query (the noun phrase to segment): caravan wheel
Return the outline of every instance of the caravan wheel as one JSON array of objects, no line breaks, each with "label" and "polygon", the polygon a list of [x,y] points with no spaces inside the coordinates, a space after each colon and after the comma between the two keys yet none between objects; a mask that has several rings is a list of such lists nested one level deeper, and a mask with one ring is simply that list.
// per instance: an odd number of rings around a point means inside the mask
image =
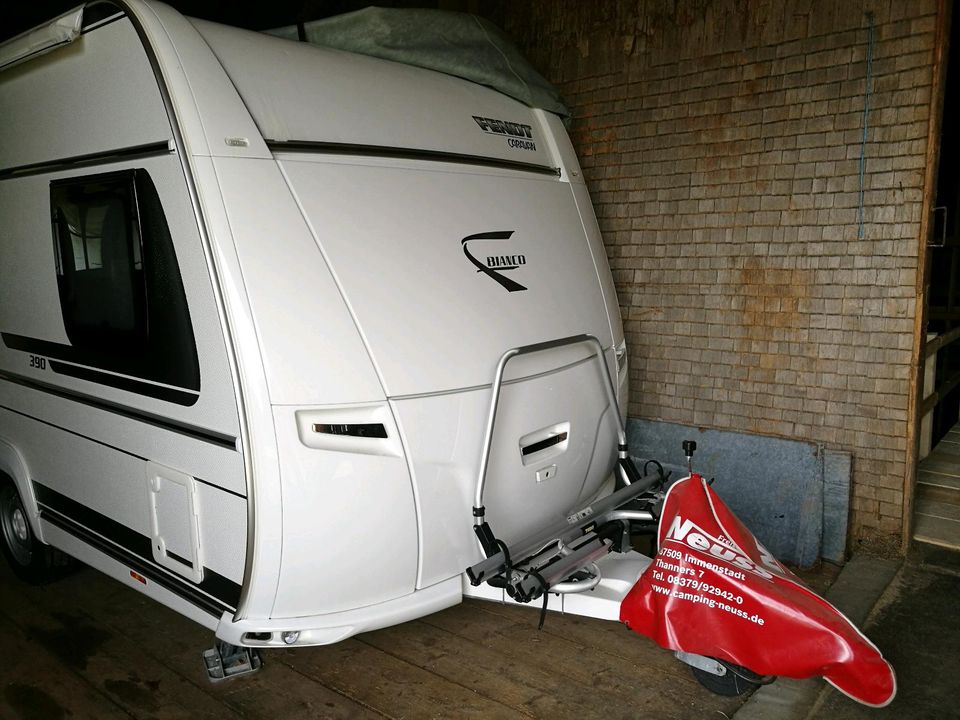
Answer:
[{"label": "caravan wheel", "polygon": [[0,548],[14,572],[19,578],[32,584],[44,584],[62,576],[69,563],[69,557],[38,541],[34,535],[18,492],[13,482],[0,477]]}]

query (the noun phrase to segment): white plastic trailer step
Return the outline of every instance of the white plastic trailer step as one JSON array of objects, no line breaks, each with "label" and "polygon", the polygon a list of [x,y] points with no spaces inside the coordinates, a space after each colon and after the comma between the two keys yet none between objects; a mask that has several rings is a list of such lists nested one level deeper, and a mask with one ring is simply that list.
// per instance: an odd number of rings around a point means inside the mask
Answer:
[{"label": "white plastic trailer step", "polygon": [[[642,573],[652,561],[649,557],[634,551],[623,553],[612,553],[596,561],[601,577],[595,586],[584,592],[557,594],[551,597],[550,610],[563,613],[612,621],[619,621],[620,603],[636,583]],[[486,583],[474,586],[465,580],[463,590],[464,597],[517,605],[524,604],[508,595],[505,589],[495,587]]]}]

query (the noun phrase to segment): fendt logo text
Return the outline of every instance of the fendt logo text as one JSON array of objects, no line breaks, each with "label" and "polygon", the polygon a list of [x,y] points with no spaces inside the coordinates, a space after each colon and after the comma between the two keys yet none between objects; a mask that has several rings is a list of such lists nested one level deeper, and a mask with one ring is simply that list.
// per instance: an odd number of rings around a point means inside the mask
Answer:
[{"label": "fendt logo text", "polygon": [[484,132],[507,137],[510,148],[536,151],[536,146],[533,140],[532,126],[525,124],[477,116],[472,116],[475,121]]}]

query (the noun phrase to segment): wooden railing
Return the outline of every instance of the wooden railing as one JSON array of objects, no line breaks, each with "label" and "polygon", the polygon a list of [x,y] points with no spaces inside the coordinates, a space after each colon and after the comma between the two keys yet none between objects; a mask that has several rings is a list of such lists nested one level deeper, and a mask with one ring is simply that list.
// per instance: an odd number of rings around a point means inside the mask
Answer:
[{"label": "wooden railing", "polygon": [[[955,388],[960,384],[960,371],[957,371],[945,380],[941,382],[931,394],[923,399],[920,409],[920,417],[924,417],[932,409]],[[945,332],[930,340],[925,345],[924,356],[927,361],[941,349],[960,339],[960,326]],[[930,319],[948,319],[943,317],[946,313],[958,315],[956,319],[960,319],[960,312],[946,309],[930,307],[929,312]]]}]

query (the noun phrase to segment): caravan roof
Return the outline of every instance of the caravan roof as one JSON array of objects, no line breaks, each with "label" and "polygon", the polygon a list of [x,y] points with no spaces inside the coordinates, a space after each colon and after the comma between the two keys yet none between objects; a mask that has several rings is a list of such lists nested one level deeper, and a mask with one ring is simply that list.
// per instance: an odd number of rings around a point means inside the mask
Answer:
[{"label": "caravan roof", "polygon": [[[495,90],[434,71],[372,57],[274,37],[194,19],[193,24],[208,43],[232,81],[266,141],[303,142],[383,148],[409,148],[424,151],[474,156],[516,162],[517,150],[504,141],[504,136],[523,142],[529,139],[531,128],[536,127],[535,110]],[[547,167],[552,165],[545,146],[529,143],[522,161]]]}]

